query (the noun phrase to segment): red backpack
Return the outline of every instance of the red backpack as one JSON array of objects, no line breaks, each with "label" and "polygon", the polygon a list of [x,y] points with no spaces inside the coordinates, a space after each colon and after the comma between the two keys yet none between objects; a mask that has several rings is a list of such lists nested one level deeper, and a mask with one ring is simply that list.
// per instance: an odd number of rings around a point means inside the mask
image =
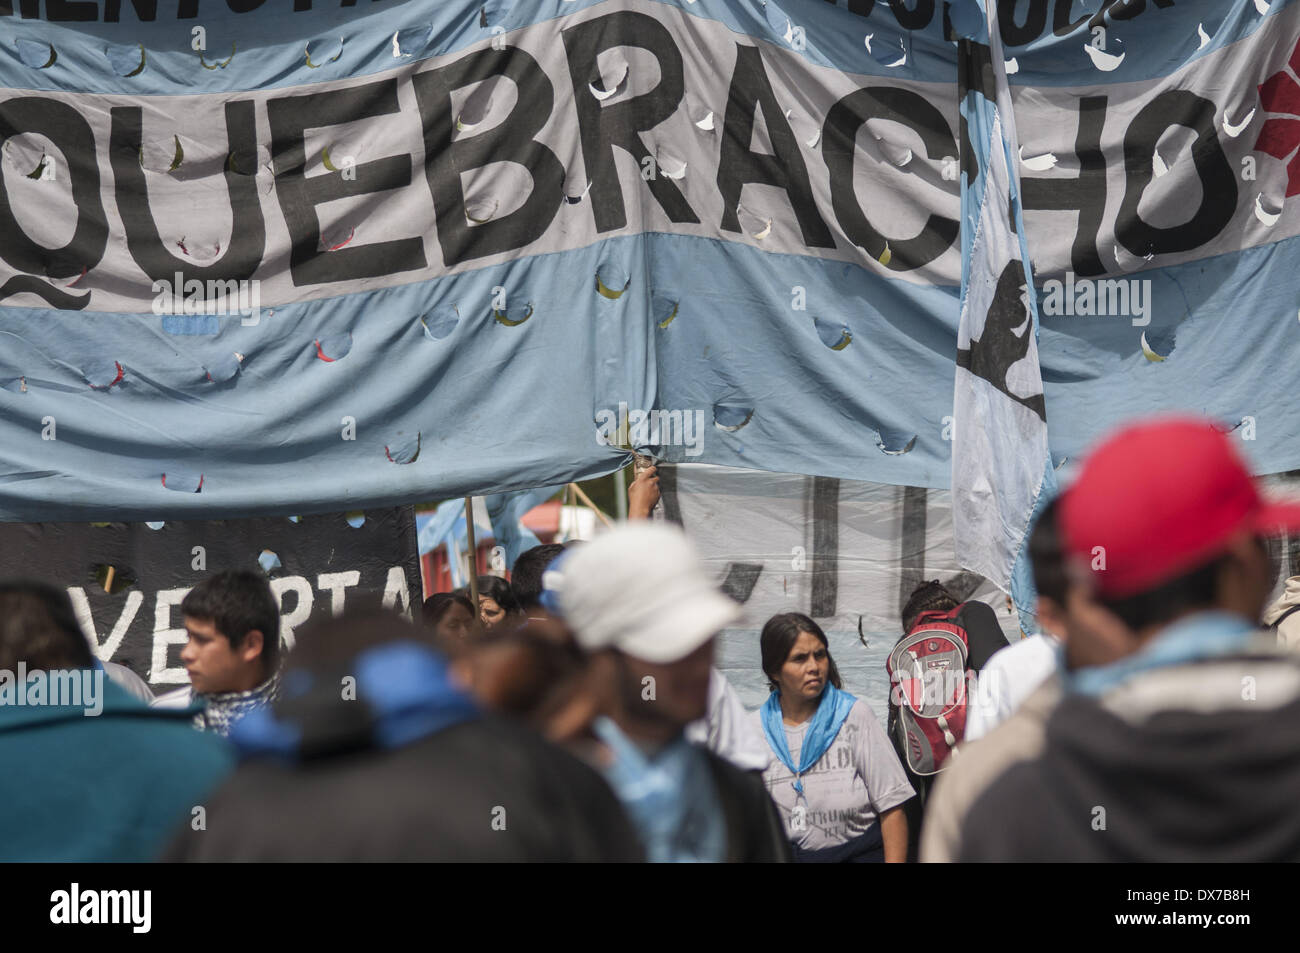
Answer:
[{"label": "red backpack", "polygon": [[967,632],[954,621],[962,606],[949,610],[934,610],[922,614],[892,650],[886,661],[897,716],[895,728],[899,750],[904,753],[909,769],[918,776],[934,775],[943,769],[954,748],[963,738],[967,714],[967,691],[966,668],[969,649]]}]

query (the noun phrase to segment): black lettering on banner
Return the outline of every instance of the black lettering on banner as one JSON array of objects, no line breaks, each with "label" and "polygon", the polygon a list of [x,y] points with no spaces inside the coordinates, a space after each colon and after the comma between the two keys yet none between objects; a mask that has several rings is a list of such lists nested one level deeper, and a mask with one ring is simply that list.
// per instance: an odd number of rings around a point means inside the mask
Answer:
[{"label": "black lettering on banner", "polygon": [[[774,186],[786,192],[800,227],[804,244],[811,247],[834,248],[834,238],[817,209],[808,174],[798,143],[773,93],[757,47],[738,44],[736,63],[731,82],[722,133],[721,151],[717,179],[724,209],[720,227],[729,232],[741,232],[737,209],[744,185],[751,183]],[[750,152],[756,106],[760,106],[775,155]]]},{"label": "black lettering on banner", "polygon": [[356,164],[352,180],[336,174],[306,175],[304,131],[399,112],[396,80],[391,79],[344,89],[275,98],[268,102],[277,195],[292,241],[290,269],[295,286],[326,283],[387,275],[427,267],[422,238],[417,237],[378,242],[326,252],[320,250],[320,224],[315,207],[338,199],[404,187],[411,183],[411,156],[405,153]]},{"label": "black lettering on banner", "polygon": [[1073,22],[1069,21],[1070,12],[1075,0],[1055,0],[1053,15],[1053,32],[1055,36],[1062,37],[1071,34],[1091,17],[1091,12]]},{"label": "black lettering on banner", "polygon": [[232,12],[239,13],[249,12],[261,6],[266,0],[226,0],[228,6]]},{"label": "black lettering on banner", "polygon": [[1097,244],[1107,200],[1106,163],[1101,144],[1108,97],[1082,97],[1079,102],[1079,123],[1074,147],[1080,170],[1078,176],[1049,178],[1021,175],[1022,207],[1026,210],[1073,210],[1078,212],[1078,225],[1072,245],[1070,270],[1080,277],[1105,274]]},{"label": "black lettering on banner", "polygon": [[838,599],[838,538],[840,481],[834,478],[814,477],[812,487],[812,508],[813,550],[811,563],[812,579],[810,607],[809,615],[814,618],[826,618],[836,615]]},{"label": "black lettering on banner", "polygon": [[919,30],[927,26],[933,18],[934,10],[934,0],[914,0],[915,6],[910,10],[906,5],[906,0],[889,0],[889,4],[900,26],[906,30]]},{"label": "black lettering on banner", "polygon": [[[254,175],[239,175],[226,162],[223,172],[231,209],[231,239],[220,259],[205,266],[173,253],[159,233],[149,202],[146,172],[138,161],[142,144],[142,108],[121,106],[111,108],[110,160],[114,178],[114,194],[125,231],[128,252],[151,281],[171,278],[177,271],[198,281],[250,279],[261,262],[267,236]],[[255,105],[250,101],[226,102],[225,120],[229,150],[232,154],[256,154]]]},{"label": "black lettering on banner", "polygon": [[[556,215],[563,199],[564,167],[552,151],[534,138],[546,123],[553,109],[553,88],[544,71],[527,52],[514,46],[501,50],[484,50],[470,54],[447,66],[419,73],[412,77],[422,123],[426,159],[425,172],[434,205],[438,238],[446,266],[518,249],[541,237]],[[533,188],[523,205],[509,214],[472,226],[466,216],[462,173],[496,162],[513,162],[528,170]],[[510,114],[497,125],[472,136],[453,139],[456,127],[451,92],[499,76],[512,81],[518,93]]]},{"label": "black lettering on banner", "polygon": [[1022,22],[1018,22],[1015,14],[1021,0],[998,0],[999,30],[1004,46],[1018,46],[1030,43],[1038,38],[1044,30],[1046,23],[1048,0],[1029,0],[1028,8]]},{"label": "black lettering on banner", "polygon": [[[876,0],[848,0],[847,7],[848,11],[853,14],[865,17],[870,15],[875,4]],[[837,0],[826,0],[824,1],[833,5],[837,5]]]},{"label": "black lettering on banner", "polygon": [[71,182],[71,195],[77,209],[77,224],[72,238],[61,248],[49,249],[31,240],[17,222],[0,174],[0,257],[16,270],[32,275],[66,278],[96,266],[104,254],[108,237],[108,226],[100,192],[100,179],[93,131],[76,109],[64,103],[42,97],[15,97],[0,104],[0,143],[18,134],[33,133],[47,137],[62,153],[66,170]]},{"label": "black lettering on banner", "polygon": [[[598,233],[624,228],[627,218],[613,153],[615,145],[629,153],[640,167],[650,154],[639,133],[652,129],[675,112],[683,97],[684,85],[681,55],[669,31],[657,20],[642,13],[620,12],[596,18],[562,31],[573,88],[585,168],[590,188],[590,203]],[[597,63],[600,53],[620,47],[634,47],[650,51],[659,63],[660,81],[650,92],[608,105],[599,102],[588,87],[599,78]],[[699,224],[699,219],[672,179],[658,174],[644,182],[673,223]]]},{"label": "black lettering on banner", "polygon": [[93,0],[46,0],[46,20],[50,22],[80,22],[97,21],[99,17],[98,3]]},{"label": "black lettering on banner", "polygon": [[[1235,175],[1220,145],[1215,124],[1216,104],[1187,90],[1170,89],[1162,92],[1145,105],[1132,120],[1125,134],[1124,143],[1125,195],[1115,222],[1116,240],[1131,252],[1140,256],[1188,251],[1209,241],[1223,229],[1235,212],[1238,192]],[[1143,192],[1154,176],[1153,155],[1157,142],[1165,130],[1174,125],[1188,127],[1198,134],[1191,151],[1201,185],[1201,202],[1190,219],[1183,224],[1166,228],[1153,226],[1140,219],[1139,205]]]},{"label": "black lettering on banner", "polygon": [[[822,153],[830,173],[833,212],[840,226],[853,243],[864,248],[871,257],[879,259],[885,249],[886,239],[869,221],[859,204],[854,190],[853,179],[857,131],[871,117],[906,123],[919,133],[929,158],[936,159],[952,155],[957,150],[951,128],[938,108],[916,93],[902,88],[878,86],[860,89],[847,95],[832,106],[823,126]],[[959,221],[932,213],[919,234],[910,239],[888,239],[891,255],[887,268],[897,271],[911,270],[932,261],[950,247],[959,235]]]},{"label": "black lettering on banner", "polygon": [[[21,0],[20,5],[21,16],[25,19],[39,18],[39,0]],[[0,15],[11,15],[13,12],[13,0],[0,0]]]},{"label": "black lettering on banner", "polygon": [[[158,0],[129,0],[135,11],[136,17],[143,22],[150,22],[156,20]],[[118,22],[120,18],[120,11],[123,0],[104,0],[104,22]]]}]

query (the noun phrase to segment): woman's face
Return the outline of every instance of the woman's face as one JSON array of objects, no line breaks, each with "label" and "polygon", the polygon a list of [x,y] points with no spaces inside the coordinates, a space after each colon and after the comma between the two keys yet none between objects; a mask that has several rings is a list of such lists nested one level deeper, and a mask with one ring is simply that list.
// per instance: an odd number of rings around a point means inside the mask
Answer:
[{"label": "woman's face", "polygon": [[474,620],[470,610],[458,602],[454,602],[444,614],[436,628],[437,635],[446,642],[457,643],[465,640],[470,637]]},{"label": "woman's face", "polygon": [[505,617],[505,610],[498,605],[495,600],[488,596],[480,596],[479,600],[480,618],[485,628],[490,630],[500,623]]},{"label": "woman's face", "polygon": [[778,682],[781,693],[785,698],[811,700],[819,698],[826,686],[829,672],[829,654],[825,645],[814,635],[808,632],[800,632],[778,675]]}]

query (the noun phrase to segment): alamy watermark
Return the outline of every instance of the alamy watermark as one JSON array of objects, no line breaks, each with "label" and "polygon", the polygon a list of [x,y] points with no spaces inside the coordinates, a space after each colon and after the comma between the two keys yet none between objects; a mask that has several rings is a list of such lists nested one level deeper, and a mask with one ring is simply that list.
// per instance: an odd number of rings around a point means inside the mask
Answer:
[{"label": "alamy watermark", "polygon": [[37,670],[29,673],[25,661],[19,661],[16,673],[6,669],[0,669],[0,707],[51,706],[84,707],[83,715],[87,717],[97,716],[102,713],[104,671],[100,668],[49,671]]},{"label": "alamy watermark", "polygon": [[1066,271],[1064,282],[1054,278],[1043,283],[1042,315],[1050,317],[1059,316],[1097,316],[1130,317],[1134,327],[1145,327],[1151,323],[1151,279],[1076,279],[1074,272]]},{"label": "alamy watermark", "polygon": [[260,297],[260,282],[256,280],[209,280],[205,282],[198,279],[185,280],[182,273],[177,272],[173,279],[161,279],[153,281],[151,289],[154,295],[152,312],[161,315],[240,315],[242,326],[255,326],[261,322]]},{"label": "alamy watermark", "polygon": [[617,411],[602,408],[596,415],[598,443],[605,446],[683,446],[687,457],[701,456],[705,422],[704,410],[629,409],[626,402],[620,402]]}]

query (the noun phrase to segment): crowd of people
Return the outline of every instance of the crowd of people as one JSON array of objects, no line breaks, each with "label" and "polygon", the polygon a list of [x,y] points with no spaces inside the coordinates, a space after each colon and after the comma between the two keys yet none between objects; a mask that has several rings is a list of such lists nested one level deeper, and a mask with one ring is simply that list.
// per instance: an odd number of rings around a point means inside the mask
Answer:
[{"label": "crowd of people", "polygon": [[[1024,860],[1300,860],[1300,819],[1290,801],[1290,777],[1300,782],[1300,577],[1291,578],[1276,603],[1267,538],[1300,529],[1300,505],[1267,502],[1224,434],[1199,418],[1164,418],[1125,427],[1090,454],[1074,484],[1042,509],[1028,537],[1040,629],[1008,646],[991,608],[924,581],[905,603],[887,666],[891,687],[884,724],[867,701],[846,690],[822,626],[803,613],[780,613],[763,624],[757,649],[770,696],[750,712],[715,663],[715,639],[742,611],[716,588],[681,529],[648,517],[657,491],[653,467],[633,481],[631,519],[585,543],[539,546],[520,555],[509,578],[479,577],[476,603],[463,591],[431,595],[416,622],[367,604],[303,628],[282,658],[278,611],[263,573],[213,573],[184,598],[186,688],[155,699],[130,671],[97,661],[63,591],[37,582],[0,584],[0,760],[0,856],[34,860],[433,860],[870,862]],[[21,704],[4,672],[92,672],[101,688],[96,703]]]}]

